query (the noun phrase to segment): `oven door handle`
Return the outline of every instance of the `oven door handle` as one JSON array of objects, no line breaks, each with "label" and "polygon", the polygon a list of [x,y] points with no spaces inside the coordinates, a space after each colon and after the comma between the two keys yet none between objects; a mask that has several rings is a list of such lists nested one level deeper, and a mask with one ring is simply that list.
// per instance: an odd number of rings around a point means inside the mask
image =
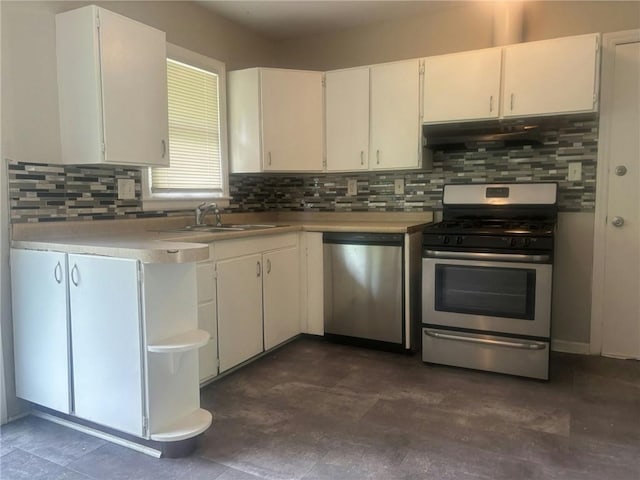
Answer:
[{"label": "oven door handle", "polygon": [[481,344],[485,344],[493,346],[497,346],[528,350],[541,350],[546,348],[546,344],[539,342],[516,342],[497,340],[479,338],[440,333],[428,330],[424,330],[424,334],[433,338]]},{"label": "oven door handle", "polygon": [[546,263],[551,260],[551,256],[545,254],[541,255],[519,254],[508,254],[494,253],[472,252],[444,251],[428,250],[424,250],[424,256],[429,258],[450,259],[496,261],[511,261],[527,263]]}]

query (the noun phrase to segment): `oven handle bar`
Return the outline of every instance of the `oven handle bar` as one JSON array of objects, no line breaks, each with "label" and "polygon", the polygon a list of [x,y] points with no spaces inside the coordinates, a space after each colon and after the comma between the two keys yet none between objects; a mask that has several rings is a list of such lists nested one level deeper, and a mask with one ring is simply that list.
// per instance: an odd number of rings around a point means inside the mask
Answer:
[{"label": "oven handle bar", "polygon": [[454,335],[441,333],[428,330],[424,330],[425,335],[435,338],[473,343],[482,344],[528,350],[541,350],[546,348],[546,344],[538,342],[513,342],[480,338]]},{"label": "oven handle bar", "polygon": [[534,263],[548,263],[551,259],[550,255],[507,254],[488,253],[478,252],[467,252],[447,251],[425,250],[423,255],[426,257],[445,259],[478,260],[493,261],[512,261]]}]

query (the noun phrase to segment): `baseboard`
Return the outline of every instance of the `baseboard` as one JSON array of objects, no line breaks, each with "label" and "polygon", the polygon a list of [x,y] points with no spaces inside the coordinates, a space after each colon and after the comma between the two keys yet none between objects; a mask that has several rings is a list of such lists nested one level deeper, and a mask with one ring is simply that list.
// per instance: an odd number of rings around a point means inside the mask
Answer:
[{"label": "baseboard", "polygon": [[567,353],[590,355],[590,344],[586,343],[552,339],[551,346],[552,351]]}]

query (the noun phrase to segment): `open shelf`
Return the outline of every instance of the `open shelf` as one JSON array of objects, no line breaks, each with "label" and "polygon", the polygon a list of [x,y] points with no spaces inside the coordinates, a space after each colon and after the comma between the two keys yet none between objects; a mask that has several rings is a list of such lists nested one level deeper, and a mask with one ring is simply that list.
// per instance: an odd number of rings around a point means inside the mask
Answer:
[{"label": "open shelf", "polygon": [[203,330],[196,329],[166,338],[147,347],[149,352],[162,353],[177,353],[184,352],[202,347],[209,341],[210,337],[209,333]]},{"label": "open shelf", "polygon": [[198,409],[188,415],[183,417],[169,425],[162,431],[150,434],[151,440],[163,442],[169,442],[178,441],[191,438],[205,431],[212,424],[212,414],[204,409]]}]

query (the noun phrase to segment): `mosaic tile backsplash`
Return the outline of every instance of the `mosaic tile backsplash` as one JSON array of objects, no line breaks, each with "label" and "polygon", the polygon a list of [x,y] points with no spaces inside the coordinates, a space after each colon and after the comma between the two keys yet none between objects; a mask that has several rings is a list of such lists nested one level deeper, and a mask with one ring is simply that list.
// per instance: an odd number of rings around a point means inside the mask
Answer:
[{"label": "mosaic tile backsplash", "polygon": [[[546,129],[541,145],[509,148],[491,147],[460,151],[435,152],[432,168],[409,171],[326,174],[235,174],[230,176],[231,201],[228,210],[236,212],[257,211],[419,211],[441,209],[442,186],[447,183],[553,181],[559,184],[559,207],[561,211],[593,211],[595,206],[596,170],[598,126],[596,116],[571,119],[563,126]],[[141,174],[138,168],[104,166],[68,166],[36,164],[11,161],[8,165],[11,218],[12,223],[53,221],[114,219],[177,215],[185,212],[143,211],[141,199]],[[136,200],[119,200],[117,196],[117,182],[118,178],[132,178],[136,185]],[[569,162],[580,162],[582,166],[582,182],[568,182],[567,175]],[[347,196],[348,179],[357,179],[358,195]],[[394,182],[403,178],[405,185],[405,195],[394,195]]]}]

